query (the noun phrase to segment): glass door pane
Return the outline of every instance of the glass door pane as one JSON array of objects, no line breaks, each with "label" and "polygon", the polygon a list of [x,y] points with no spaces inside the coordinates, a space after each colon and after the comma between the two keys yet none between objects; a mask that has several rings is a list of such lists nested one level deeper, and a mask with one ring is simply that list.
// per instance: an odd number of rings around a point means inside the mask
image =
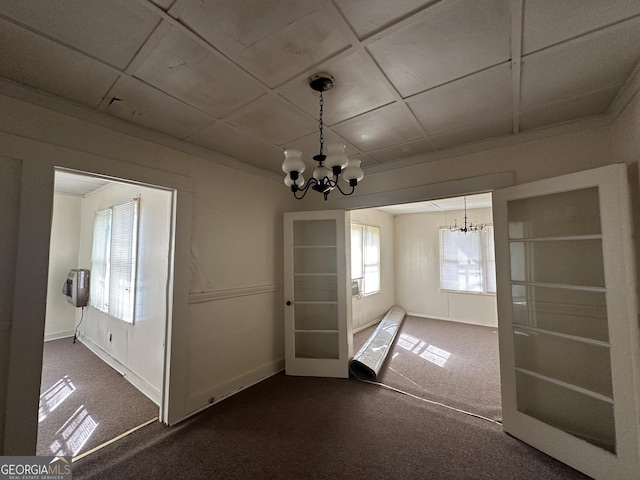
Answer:
[{"label": "glass door pane", "polygon": [[517,410],[595,445],[615,452],[615,425],[613,415],[613,394],[606,314],[604,263],[597,187],[583,189],[510,201],[507,203],[509,242],[511,264],[512,322],[517,403]]}]

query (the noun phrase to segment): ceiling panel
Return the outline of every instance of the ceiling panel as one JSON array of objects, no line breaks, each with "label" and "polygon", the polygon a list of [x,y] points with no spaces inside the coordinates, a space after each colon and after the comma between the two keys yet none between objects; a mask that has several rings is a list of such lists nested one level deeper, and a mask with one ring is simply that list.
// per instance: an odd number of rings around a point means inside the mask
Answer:
[{"label": "ceiling panel", "polygon": [[55,171],[55,183],[54,192],[55,194],[71,196],[83,197],[111,182],[107,179],[86,175],[76,174],[64,171]]},{"label": "ceiling panel", "polygon": [[[316,67],[316,73],[329,72],[335,79],[335,87],[323,94],[325,107],[324,120],[325,125],[332,125],[394,101],[394,96],[383,79],[378,73],[373,63],[365,58],[361,52],[356,51],[351,54],[326,63]],[[307,75],[302,75],[278,89],[281,95],[312,116],[317,117],[319,112],[319,94],[310,88]]]},{"label": "ceiling panel", "polygon": [[74,0],[3,0],[1,8],[2,13],[28,26],[75,48],[85,52],[119,68],[126,67],[159,22],[160,18],[138,3],[125,0],[84,0],[80,1]]},{"label": "ceiling panel", "polygon": [[281,165],[284,158],[282,149],[265,142],[261,141],[254,136],[248,135],[223,122],[218,122],[201,130],[187,139],[193,143],[205,147],[241,161],[245,161],[275,173],[282,173]]},{"label": "ceiling panel", "polygon": [[544,128],[544,136],[563,132],[566,121],[575,130],[591,127],[594,114],[609,122],[620,109],[619,102],[640,92],[640,0],[333,0],[0,0],[0,77],[25,86],[13,85],[8,91],[37,99],[39,90],[227,156],[270,173],[279,173],[283,148],[300,148],[308,159],[318,150],[318,94],[308,87],[308,76],[324,72],[335,77],[335,87],[325,94],[324,115],[326,142],[345,142],[349,157],[362,159],[362,166],[384,170],[409,157],[415,162],[449,158],[459,146],[476,142],[475,150],[497,146],[487,139],[503,138],[511,143],[528,139],[518,132]]},{"label": "ceiling panel", "polygon": [[97,107],[105,95],[118,77],[118,72],[73,50],[69,49],[36,34],[21,28],[0,18],[0,71],[2,76],[37,89],[65,98],[89,107]]},{"label": "ceiling panel", "polygon": [[154,3],[159,6],[166,10],[167,9],[174,3],[174,0],[150,0]]},{"label": "ceiling panel", "polygon": [[458,130],[447,132],[433,136],[432,140],[436,147],[440,149],[450,148],[451,147],[508,135],[512,132],[512,116],[506,116],[505,117],[481,119],[481,122]]},{"label": "ceiling panel", "polygon": [[523,131],[537,128],[552,124],[556,124],[584,117],[596,115],[605,112],[615,97],[618,91],[617,87],[612,87],[607,89],[568,99],[549,105],[544,105],[521,113],[520,118],[520,127]]},{"label": "ceiling panel", "polygon": [[178,138],[183,138],[214,122],[213,118],[201,111],[193,108],[132,77],[122,76],[110,92],[111,98],[105,112],[139,125],[145,126]]},{"label": "ceiling panel", "polygon": [[407,26],[391,33],[367,47],[383,71],[403,97],[437,86],[477,71],[510,60],[510,36],[511,32],[509,6],[508,0],[476,0],[472,2],[461,0],[450,0],[441,2],[425,10],[416,16],[416,20]]},{"label": "ceiling panel", "polygon": [[321,7],[321,3],[298,0],[294,1],[274,0],[267,2],[263,0],[254,0],[235,2],[206,0],[193,3],[182,13],[180,18],[197,32],[253,75],[271,87],[275,87],[312,66],[328,58],[349,45],[346,36],[336,29],[327,13]]},{"label": "ceiling panel", "polygon": [[489,118],[502,117],[510,114],[513,108],[511,90],[511,71],[510,64],[506,63],[501,65],[464,78],[430,90],[407,99],[408,104],[425,129],[430,134],[436,134],[458,129],[467,124],[475,122],[480,118]]},{"label": "ceiling panel", "polygon": [[350,162],[352,158],[353,159],[356,160],[360,160],[361,164],[360,166],[363,168],[379,164],[375,160],[368,155],[366,154],[358,154],[356,155],[350,156]]},{"label": "ceiling panel", "polygon": [[[319,132],[317,130],[310,134],[295,140],[286,143],[285,148],[290,148],[302,151],[304,159],[310,159],[319,153]],[[324,152],[326,155],[326,146],[332,144],[338,144],[345,145],[345,153],[349,156],[355,155],[359,150],[341,137],[335,133],[327,129],[323,129],[324,143],[325,147]]]},{"label": "ceiling panel", "polygon": [[434,147],[431,141],[425,138],[421,138],[421,139],[409,142],[394,145],[377,150],[369,152],[369,154],[372,158],[381,163],[388,162],[403,158],[416,156],[422,154],[434,151]]},{"label": "ceiling panel", "polygon": [[640,14],[640,0],[562,0],[525,0],[524,4],[523,23],[524,24],[522,46],[523,54],[527,54],[532,52],[606,26],[632,16]]},{"label": "ceiling panel", "polygon": [[551,49],[547,49],[524,57],[522,64],[522,110],[529,110],[537,106],[554,103],[614,86],[621,86],[625,82],[640,59],[640,18],[637,18],[574,40]]},{"label": "ceiling panel", "polygon": [[255,80],[234,66],[218,54],[206,48],[177,28],[172,28],[159,42],[146,60],[135,73],[136,76],[177,98],[216,117],[222,116],[264,93],[265,89]]},{"label": "ceiling panel", "polygon": [[270,95],[266,95],[230,115],[226,120],[236,127],[249,132],[276,145],[285,145],[292,140],[309,134],[317,129],[317,122],[299,111],[283,100],[278,97]]},{"label": "ceiling panel", "polygon": [[416,139],[423,136],[423,132],[415,119],[404,105],[394,103],[346,121],[333,127],[334,130],[358,148],[365,152]]},{"label": "ceiling panel", "polygon": [[342,14],[345,18],[358,37],[362,39],[392,23],[435,2],[432,0],[394,0],[392,3],[387,0],[336,0],[335,2]]}]

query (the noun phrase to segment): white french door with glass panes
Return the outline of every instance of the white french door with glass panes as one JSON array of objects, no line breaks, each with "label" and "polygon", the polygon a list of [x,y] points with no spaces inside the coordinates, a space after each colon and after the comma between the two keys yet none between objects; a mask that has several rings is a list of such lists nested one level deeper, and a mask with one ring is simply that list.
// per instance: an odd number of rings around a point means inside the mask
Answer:
[{"label": "white french door with glass panes", "polygon": [[506,432],[596,479],[640,479],[640,378],[640,342],[634,254],[632,246],[630,204],[625,164],[605,167],[496,191],[493,196],[502,392],[503,425]]},{"label": "white french door with glass panes", "polygon": [[349,214],[341,210],[285,213],[284,219],[285,317],[285,370],[288,375],[334,377],[348,378],[348,363],[352,353],[351,316],[351,292],[350,261]]}]

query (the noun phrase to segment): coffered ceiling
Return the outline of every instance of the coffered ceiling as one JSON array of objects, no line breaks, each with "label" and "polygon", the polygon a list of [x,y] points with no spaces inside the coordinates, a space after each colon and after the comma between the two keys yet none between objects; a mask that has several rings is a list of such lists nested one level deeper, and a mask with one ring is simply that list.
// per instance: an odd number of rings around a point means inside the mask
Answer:
[{"label": "coffered ceiling", "polygon": [[318,96],[308,87],[308,76],[323,71],[335,77],[335,87],[325,94],[325,142],[344,142],[350,156],[360,159],[365,171],[408,159],[427,162],[434,154],[467,144],[494,138],[510,138],[538,129],[604,115],[635,84],[640,58],[640,0],[621,0],[152,0],[0,0],[0,77],[30,87],[274,173],[280,173],[283,148],[301,148],[310,167],[318,148]]}]

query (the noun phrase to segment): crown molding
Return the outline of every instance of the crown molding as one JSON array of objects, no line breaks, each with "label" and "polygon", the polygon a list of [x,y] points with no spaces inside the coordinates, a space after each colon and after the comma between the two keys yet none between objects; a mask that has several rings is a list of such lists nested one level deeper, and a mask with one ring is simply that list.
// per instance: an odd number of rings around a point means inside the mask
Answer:
[{"label": "crown molding", "polygon": [[638,64],[627,80],[625,84],[616,97],[607,111],[607,115],[611,116],[611,123],[613,123],[624,110],[629,103],[640,90],[640,62]]},{"label": "crown molding", "polygon": [[425,163],[496,149],[579,132],[587,130],[609,126],[613,121],[608,114],[603,114],[576,121],[567,122],[555,126],[528,131],[480,141],[426,154],[418,155],[367,167],[364,174],[375,174],[414,166]]}]

